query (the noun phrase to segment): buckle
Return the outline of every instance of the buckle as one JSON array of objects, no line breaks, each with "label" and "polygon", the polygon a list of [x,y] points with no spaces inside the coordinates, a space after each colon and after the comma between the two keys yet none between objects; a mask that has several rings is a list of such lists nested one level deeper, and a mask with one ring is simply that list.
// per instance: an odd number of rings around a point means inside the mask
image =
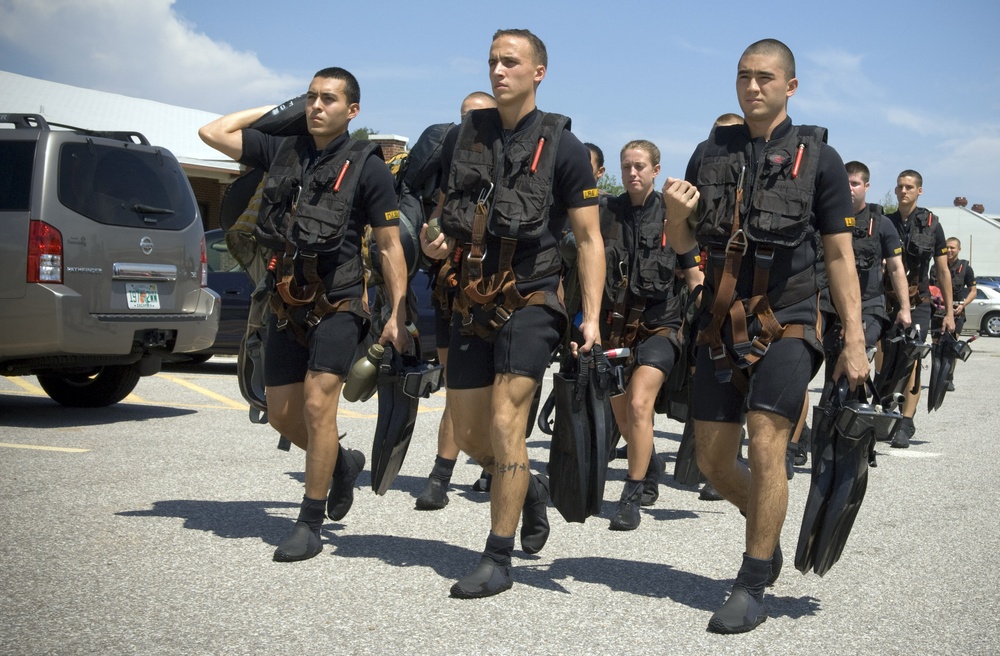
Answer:
[{"label": "buckle", "polygon": [[770,269],[773,264],[774,258],[774,248],[763,248],[758,246],[755,253],[755,264],[758,269],[765,270]]},{"label": "buckle", "polygon": [[748,241],[744,232],[741,228],[730,237],[726,244],[726,249],[727,255],[730,251],[731,247],[735,246],[737,250],[742,248],[742,255],[746,254],[748,247]]},{"label": "buckle", "polygon": [[321,321],[321,317],[317,316],[314,311],[310,310],[306,315],[304,319],[306,324],[311,328],[315,328]]},{"label": "buckle", "polygon": [[491,327],[495,330],[500,330],[509,320],[512,315],[512,312],[508,312],[503,306],[498,305],[495,308],[493,316],[489,322]]},{"label": "buckle", "polygon": [[279,318],[276,324],[276,328],[280,331],[283,330],[287,327],[288,323],[288,318]]},{"label": "buckle", "polygon": [[732,347],[733,352],[741,359],[742,359],[751,352],[753,344],[749,341],[745,341],[747,342],[734,343]]},{"label": "buckle", "polygon": [[726,359],[727,357],[725,349],[721,347],[717,349],[711,346],[710,351],[710,359],[714,361],[718,361]]},{"label": "buckle", "polygon": [[751,344],[750,352],[759,358],[763,358],[769,348],[770,344],[766,344],[762,342],[756,337]]}]

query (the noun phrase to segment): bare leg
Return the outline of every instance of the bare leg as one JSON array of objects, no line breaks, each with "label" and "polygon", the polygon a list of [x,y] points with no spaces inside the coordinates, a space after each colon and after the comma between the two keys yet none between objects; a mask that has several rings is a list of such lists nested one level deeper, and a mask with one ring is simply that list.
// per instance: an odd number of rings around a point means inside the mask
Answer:
[{"label": "bare leg", "polygon": [[788,483],[785,471],[785,454],[787,437],[792,425],[789,420],[773,413],[752,410],[747,416],[749,443],[748,456],[751,473],[747,507],[746,552],[751,557],[764,560],[771,559],[778,542],[787,511],[788,495]]},{"label": "bare leg", "polygon": [[904,392],[905,398],[901,414],[905,417],[911,418],[915,415],[920,398],[921,391],[919,387],[913,391],[918,369],[922,365],[918,359],[914,364]]},{"label": "bare leg", "polygon": [[[453,460],[457,459],[460,450],[456,442],[448,403],[446,403],[439,426],[438,437],[438,446],[437,455],[448,460]],[[447,368],[448,352],[448,348],[438,348],[437,351],[440,363]]]},{"label": "bare leg", "polygon": [[306,496],[315,499],[324,498],[328,491],[337,460],[339,447],[339,435],[337,427],[337,415],[341,390],[344,382],[340,376],[331,373],[308,371],[304,383],[304,396],[305,400],[303,412],[308,432],[308,441],[306,459]]},{"label": "bare leg", "polygon": [[742,429],[741,424],[703,421],[695,420],[696,447],[695,452],[699,468],[719,494],[742,511],[746,512],[749,497],[750,481],[750,472],[747,465],[738,460]]},{"label": "bare leg", "polygon": [[304,400],[304,383],[295,383],[281,386],[265,388],[268,408],[267,416],[269,424],[278,432],[301,449],[306,450],[308,443],[308,432],[303,414]]}]

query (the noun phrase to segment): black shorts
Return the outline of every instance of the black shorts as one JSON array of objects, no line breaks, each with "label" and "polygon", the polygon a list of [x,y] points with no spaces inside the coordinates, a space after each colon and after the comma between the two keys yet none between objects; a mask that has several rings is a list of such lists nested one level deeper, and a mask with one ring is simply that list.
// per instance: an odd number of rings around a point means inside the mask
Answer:
[{"label": "black shorts", "polygon": [[332,373],[345,378],[358,356],[358,346],[367,333],[367,321],[351,312],[336,312],[326,316],[315,328],[310,329],[307,335],[309,348],[303,347],[296,339],[294,332],[289,328],[279,331],[277,327],[277,317],[272,314],[269,320],[265,348],[265,385],[273,387],[303,382],[308,371],[314,371]]},{"label": "black shorts", "polygon": [[635,366],[650,366],[662,372],[665,376],[669,375],[677,360],[678,354],[678,347],[675,341],[668,337],[660,335],[653,335],[642,341],[636,348],[635,361]]},{"label": "black shorts", "polygon": [[766,354],[755,366],[751,374],[748,394],[744,395],[732,383],[719,383],[715,375],[715,363],[711,360],[708,346],[697,347],[696,368],[692,384],[692,416],[695,420],[734,423],[743,423],[747,409],[772,412],[795,422],[800,416],[807,388],[820,363],[820,354],[802,339],[786,338],[772,343]]},{"label": "black shorts", "polygon": [[449,389],[473,389],[491,386],[497,374],[510,373],[529,377],[540,383],[550,363],[552,354],[560,343],[565,321],[564,317],[544,305],[524,307],[515,311],[497,334],[493,344],[473,335],[463,335],[460,331],[462,316],[456,312],[452,320],[448,364],[446,371],[446,384]]}]

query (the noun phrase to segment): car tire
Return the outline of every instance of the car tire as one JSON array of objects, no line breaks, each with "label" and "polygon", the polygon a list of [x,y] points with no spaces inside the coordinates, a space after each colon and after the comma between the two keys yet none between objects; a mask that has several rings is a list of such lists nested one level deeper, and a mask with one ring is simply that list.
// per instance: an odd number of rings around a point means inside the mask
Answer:
[{"label": "car tire", "polygon": [[982,319],[981,328],[981,333],[991,337],[1000,337],[1000,313],[994,312],[988,314]]},{"label": "car tire", "polygon": [[37,379],[41,387],[54,400],[65,407],[90,408],[103,407],[117,403],[126,397],[136,386],[140,377],[140,366],[136,363],[129,365],[117,365],[100,367],[90,373],[70,374],[38,374]]}]

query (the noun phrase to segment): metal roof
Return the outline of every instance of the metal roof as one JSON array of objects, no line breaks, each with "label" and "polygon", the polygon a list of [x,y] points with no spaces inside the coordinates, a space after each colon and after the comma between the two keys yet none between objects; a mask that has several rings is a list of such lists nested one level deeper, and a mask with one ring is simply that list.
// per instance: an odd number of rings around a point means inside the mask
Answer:
[{"label": "metal roof", "polygon": [[82,128],[100,130],[127,130],[141,132],[152,144],[164,147],[173,153],[188,172],[201,171],[208,177],[223,177],[227,179],[241,170],[237,163],[203,143],[196,132],[199,128],[217,118],[218,114],[142,99],[72,86],[0,71],[0,112],[40,114],[48,121]]}]

